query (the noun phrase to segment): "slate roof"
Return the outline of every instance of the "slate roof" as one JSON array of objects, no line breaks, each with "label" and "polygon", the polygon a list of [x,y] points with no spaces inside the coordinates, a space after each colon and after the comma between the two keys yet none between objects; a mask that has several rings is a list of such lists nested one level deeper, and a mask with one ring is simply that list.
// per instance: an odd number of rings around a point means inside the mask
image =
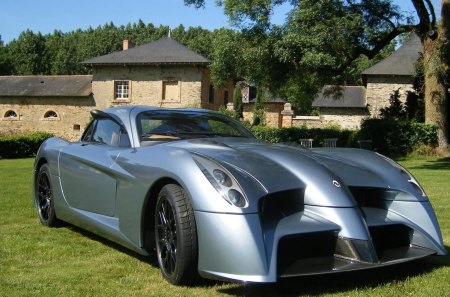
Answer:
[{"label": "slate roof", "polygon": [[414,65],[420,56],[423,51],[423,47],[420,38],[415,34],[406,42],[388,57],[376,64],[362,72],[362,76],[373,75],[388,75],[411,76],[415,73]]},{"label": "slate roof", "polygon": [[90,65],[138,65],[161,64],[185,64],[206,65],[211,64],[209,60],[178,42],[170,38],[163,38],[150,43],[128,49],[97,57],[81,62],[81,64]]},{"label": "slate roof", "polygon": [[24,96],[31,97],[88,97],[92,92],[92,75],[43,76],[38,75],[36,76],[0,76],[0,97]]},{"label": "slate roof", "polygon": [[337,87],[328,85],[324,86],[320,93],[316,97],[312,104],[313,107],[321,107],[344,108],[364,108],[367,106],[366,95],[366,91],[365,87],[361,86],[346,86],[340,87],[341,96],[336,96],[336,93],[329,93],[333,88]]}]

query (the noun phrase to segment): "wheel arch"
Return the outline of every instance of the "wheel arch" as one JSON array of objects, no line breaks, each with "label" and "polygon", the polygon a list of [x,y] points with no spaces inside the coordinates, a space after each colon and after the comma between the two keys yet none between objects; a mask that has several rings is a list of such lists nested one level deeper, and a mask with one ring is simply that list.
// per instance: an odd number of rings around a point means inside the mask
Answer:
[{"label": "wheel arch", "polygon": [[164,186],[170,184],[176,184],[181,186],[179,182],[172,178],[166,177],[158,180],[150,187],[147,193],[143,208],[143,212],[142,216],[141,225],[142,234],[141,235],[143,239],[144,248],[149,254],[153,254],[156,247],[154,230],[155,224],[154,219],[154,215],[156,207],[156,203],[159,193]]},{"label": "wheel arch", "polygon": [[35,172],[38,172],[43,165],[48,163],[47,159],[45,157],[41,157],[41,158],[34,163],[36,163],[35,166]]},{"label": "wheel arch", "polygon": [[[48,164],[48,162],[46,158],[45,157],[41,157],[35,161],[34,171],[33,180],[33,190],[36,185],[36,183],[40,169],[44,164]],[[34,191],[33,192],[34,194]]]}]

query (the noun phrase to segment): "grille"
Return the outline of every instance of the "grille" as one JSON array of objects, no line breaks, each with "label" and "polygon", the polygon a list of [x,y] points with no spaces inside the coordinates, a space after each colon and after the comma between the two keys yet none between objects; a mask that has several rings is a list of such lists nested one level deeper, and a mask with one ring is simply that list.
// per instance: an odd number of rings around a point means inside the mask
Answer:
[{"label": "grille", "polygon": [[263,223],[267,223],[269,222],[276,221],[284,217],[304,210],[304,189],[294,189],[272,193],[260,199],[259,204],[259,211]]},{"label": "grille", "polygon": [[315,270],[311,265],[321,266],[319,270],[327,270],[332,268],[334,264],[334,256],[337,238],[334,231],[326,231],[328,232],[311,233],[303,234],[290,237],[284,237],[279,241],[278,250],[278,265],[277,270],[279,275],[302,274],[303,270],[308,271]]},{"label": "grille", "polygon": [[378,258],[381,262],[385,262],[397,257],[397,254],[408,250],[410,247],[411,238],[413,233],[412,229],[404,225],[398,224],[391,225],[370,227],[369,230],[372,238],[372,242],[375,248]]}]

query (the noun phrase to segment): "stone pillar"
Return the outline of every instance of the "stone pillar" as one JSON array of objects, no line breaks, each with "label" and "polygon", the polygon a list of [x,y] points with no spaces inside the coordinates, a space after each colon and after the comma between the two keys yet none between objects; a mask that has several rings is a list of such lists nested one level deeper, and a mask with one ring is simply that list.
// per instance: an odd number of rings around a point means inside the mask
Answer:
[{"label": "stone pillar", "polygon": [[286,103],[284,104],[284,108],[281,112],[282,120],[282,127],[292,127],[292,118],[294,113],[292,110],[291,104],[290,103]]},{"label": "stone pillar", "polygon": [[227,103],[226,109],[230,111],[234,111],[234,106],[232,102],[228,102],[230,103]]}]

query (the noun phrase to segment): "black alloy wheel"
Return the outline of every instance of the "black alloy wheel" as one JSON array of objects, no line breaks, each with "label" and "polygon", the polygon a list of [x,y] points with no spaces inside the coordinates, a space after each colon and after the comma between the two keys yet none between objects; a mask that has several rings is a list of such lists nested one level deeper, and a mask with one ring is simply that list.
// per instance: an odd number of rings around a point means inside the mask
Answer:
[{"label": "black alloy wheel", "polygon": [[189,284],[196,280],[198,275],[197,268],[197,238],[196,227],[192,208],[188,199],[185,194],[184,190],[179,186],[174,184],[170,184],[163,187],[158,196],[157,200],[155,216],[155,235],[157,256],[162,275],[169,282],[173,284],[180,285]]},{"label": "black alloy wheel", "polygon": [[53,195],[53,191],[50,178],[50,172],[48,167],[45,163],[39,170],[38,175],[36,180],[35,191],[35,204],[39,217],[41,223],[46,226],[52,227],[57,225],[57,220],[54,207]]}]

